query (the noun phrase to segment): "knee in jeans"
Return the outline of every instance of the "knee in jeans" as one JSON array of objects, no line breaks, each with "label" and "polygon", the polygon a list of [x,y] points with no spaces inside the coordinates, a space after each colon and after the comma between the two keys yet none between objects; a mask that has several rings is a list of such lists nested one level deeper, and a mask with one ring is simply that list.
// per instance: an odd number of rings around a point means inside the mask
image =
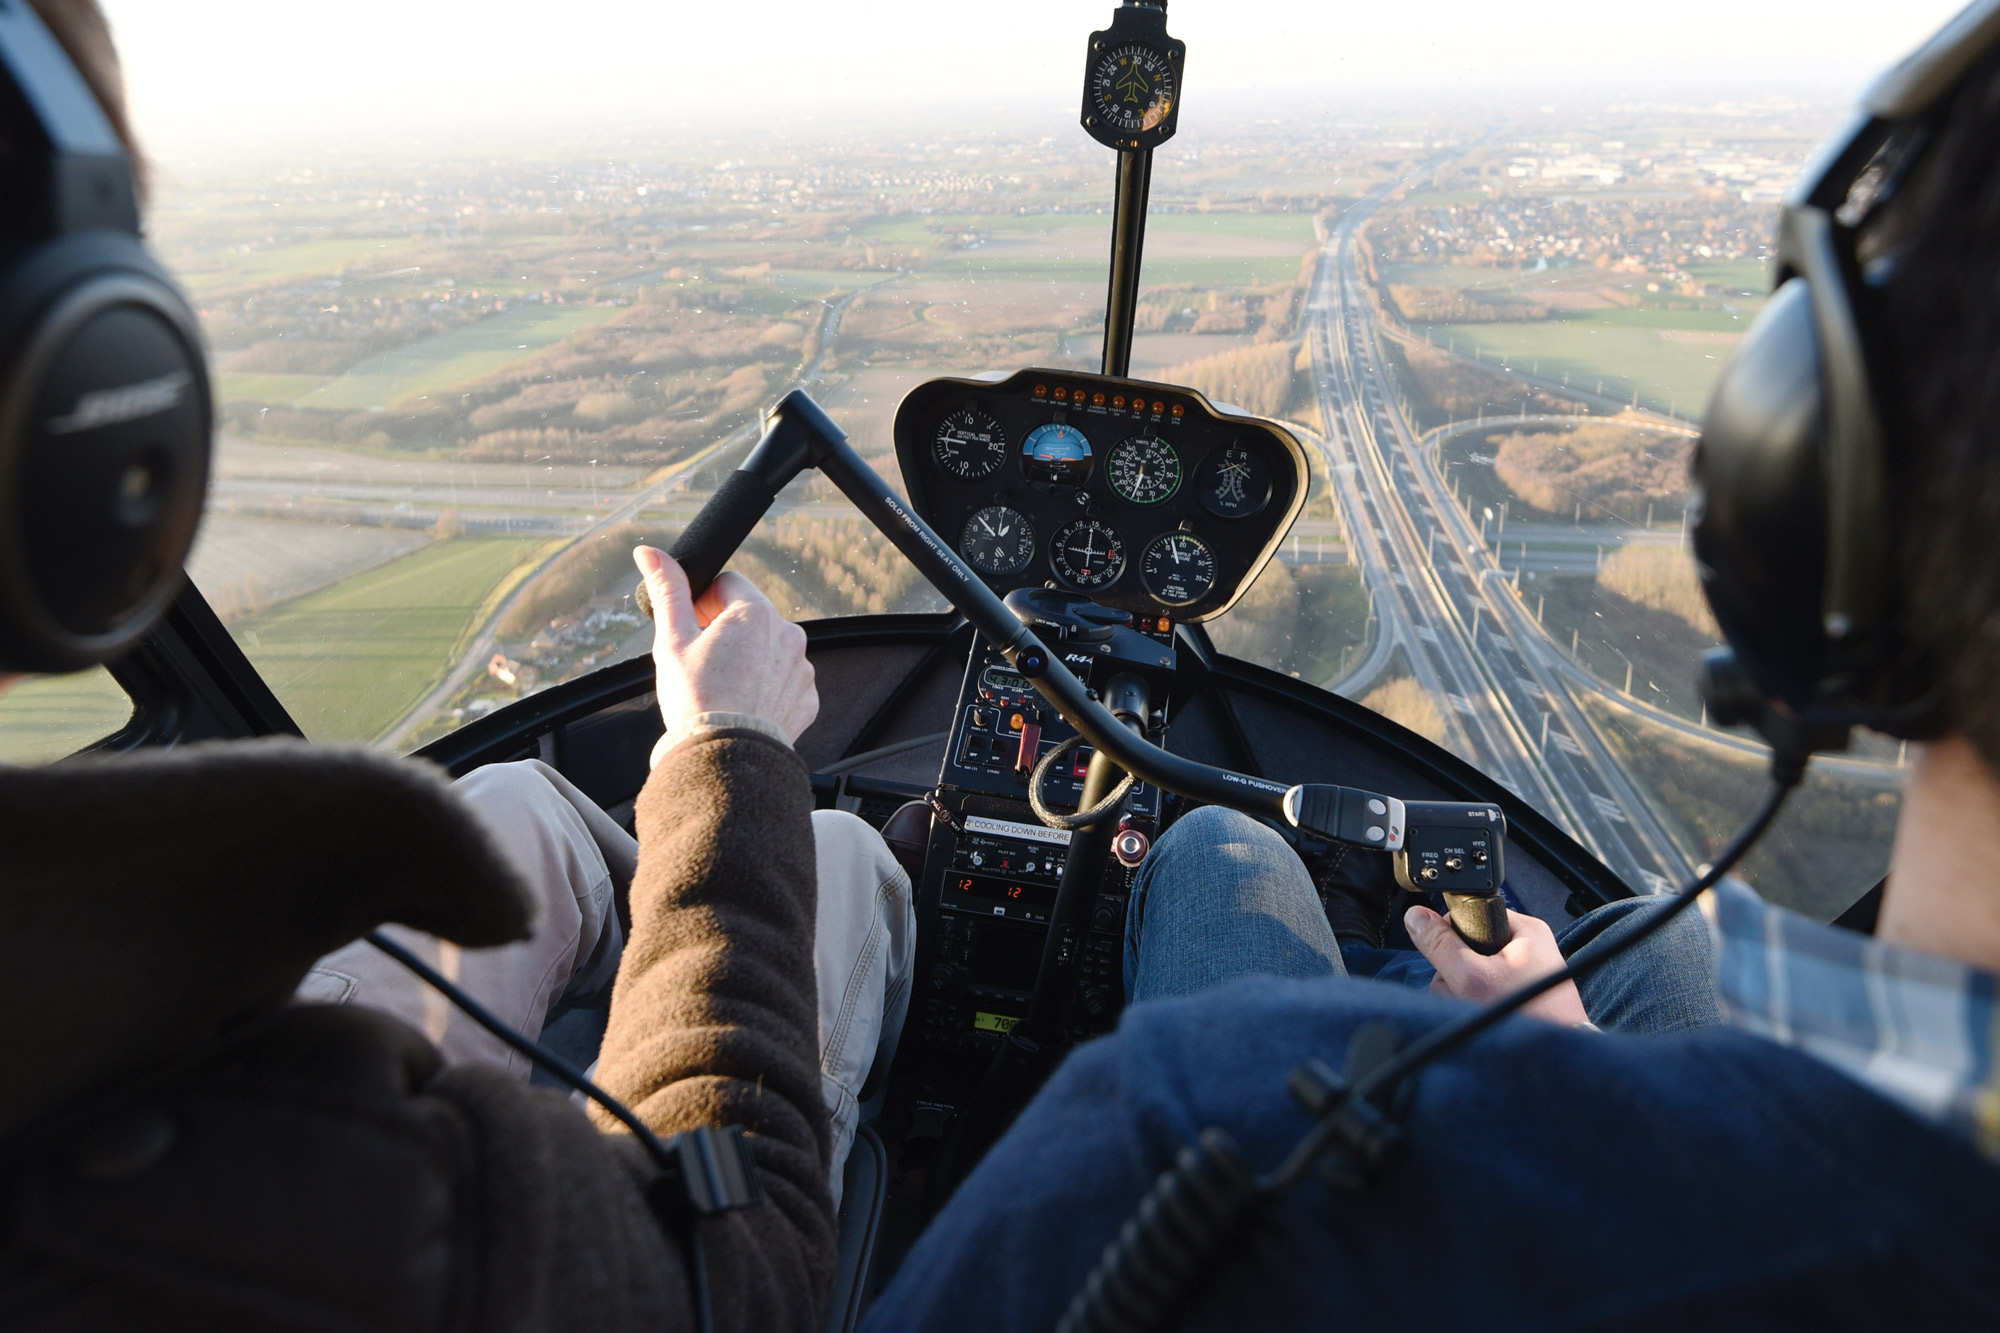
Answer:
[{"label": "knee in jeans", "polygon": [[836,891],[849,886],[868,895],[866,906],[872,908],[874,897],[886,883],[889,897],[908,900],[913,896],[909,878],[877,830],[853,813],[837,810],[815,810],[811,816],[816,852],[822,866],[840,865],[866,869],[864,874],[821,876],[821,892]]},{"label": "knee in jeans", "polygon": [[1222,806],[1203,806],[1180,817],[1162,838],[1155,854],[1162,856],[1172,855],[1177,849],[1209,847],[1232,843],[1263,844],[1288,851],[1283,839],[1272,829],[1243,813]]}]

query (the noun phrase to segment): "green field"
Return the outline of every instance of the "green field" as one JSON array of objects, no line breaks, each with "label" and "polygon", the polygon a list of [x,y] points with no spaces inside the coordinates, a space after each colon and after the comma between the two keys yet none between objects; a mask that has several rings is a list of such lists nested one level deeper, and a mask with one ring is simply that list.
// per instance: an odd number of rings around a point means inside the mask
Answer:
[{"label": "green field", "polygon": [[193,292],[305,277],[338,275],[356,268],[376,273],[397,267],[395,261],[401,253],[418,243],[414,238],[332,239],[226,253],[204,258],[178,270],[176,276]]},{"label": "green field", "polygon": [[[1571,319],[1502,323],[1414,326],[1436,345],[1560,383],[1566,374],[1571,387],[1603,393],[1660,410],[1670,410],[1692,420],[1705,411],[1710,391],[1733,346],[1727,335],[1747,327],[1750,314],[1734,320],[1725,312],[1622,309]],[[1678,341],[1668,336],[1676,331],[1713,336],[1704,340]]]},{"label": "green field", "polygon": [[331,380],[326,376],[298,374],[220,373],[215,376],[215,396],[218,403],[251,402],[270,404],[285,403],[328,384]]},{"label": "green field", "polygon": [[467,327],[431,337],[366,358],[343,375],[299,400],[301,406],[334,409],[363,409],[386,405],[405,396],[445,389],[502,368],[584,328],[610,320],[622,311],[614,306],[551,308],[531,306],[486,318]]},{"label": "green field", "polygon": [[236,638],[307,735],[317,740],[369,740],[386,730],[445,673],[471,619],[491,591],[538,546],[534,542],[472,539],[437,543],[235,627]]},{"label": "green field", "polygon": [[41,763],[59,759],[119,729],[132,715],[131,701],[106,671],[100,668],[85,673],[30,679],[0,696],[0,763],[20,765]]}]

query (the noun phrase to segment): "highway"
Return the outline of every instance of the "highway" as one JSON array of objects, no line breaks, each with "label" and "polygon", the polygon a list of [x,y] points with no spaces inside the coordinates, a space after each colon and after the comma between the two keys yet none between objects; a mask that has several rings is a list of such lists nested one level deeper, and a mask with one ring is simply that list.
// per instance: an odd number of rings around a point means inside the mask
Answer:
[{"label": "highway", "polygon": [[1454,500],[1423,442],[1402,413],[1378,343],[1373,308],[1355,266],[1354,239],[1390,191],[1386,187],[1350,208],[1326,235],[1308,310],[1308,332],[1325,435],[1318,443],[1380,626],[1372,648],[1346,680],[1356,686],[1377,676],[1399,648],[1422,686],[1444,706],[1450,747],[1572,832],[1637,892],[1663,892],[1688,875],[1689,864],[1589,723],[1572,691],[1579,683],[1557,665],[1561,655],[1512,588],[1507,575]]}]

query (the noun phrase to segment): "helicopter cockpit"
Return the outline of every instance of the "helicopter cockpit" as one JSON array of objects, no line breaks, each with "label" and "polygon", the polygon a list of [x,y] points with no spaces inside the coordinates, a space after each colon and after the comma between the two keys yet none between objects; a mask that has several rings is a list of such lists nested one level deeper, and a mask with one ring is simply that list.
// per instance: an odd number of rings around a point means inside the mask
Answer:
[{"label": "helicopter cockpit", "polygon": [[[699,591],[770,525],[833,506],[867,526],[833,540],[888,551],[948,609],[869,611],[805,623],[822,709],[798,742],[820,808],[850,811],[881,830],[912,877],[917,923],[914,993],[893,1064],[873,1080],[841,1197],[839,1273],[828,1327],[851,1329],[933,1215],[1071,1049],[1119,1025],[1132,884],[1158,840],[1192,809],[1229,804],[1275,828],[1321,884],[1366,877],[1441,908],[1476,951],[1502,947],[1509,907],[1559,927],[1604,904],[1673,887],[1706,862],[1724,833],[1703,773],[1741,780],[1766,754],[1753,731],[1642,679],[1660,642],[1707,643],[1713,624],[1637,573],[1618,586],[1619,631],[1584,637],[1606,614],[1589,585],[1607,565],[1681,568],[1689,525],[1637,484],[1603,488],[1599,523],[1575,470],[1539,473],[1520,460],[1537,447],[1611,458],[1590,423],[1644,437],[1635,470],[1683,455],[1694,427],[1673,406],[1586,389],[1581,368],[1523,371],[1505,412],[1451,386],[1518,370],[1522,352],[1460,355],[1455,339],[1489,336],[1519,292],[1478,307],[1421,255],[1393,255],[1380,224],[1415,208],[1482,138],[1436,142],[1315,213],[1295,307],[1262,343],[1311,394],[1254,412],[1134,360],[1135,342],[1201,316],[1142,299],[1155,156],[1181,129],[1187,48],[1168,34],[1166,5],[1126,3],[1088,40],[1080,128],[1112,156],[1109,262],[1098,356],[1051,337],[1053,356],[901,381],[893,419],[826,408],[825,364],[860,288],[741,344],[806,348],[787,388],[750,375],[760,414],[729,435],[630,467],[625,499],[599,496],[599,459],[536,453],[596,446],[541,423],[552,410],[635,431],[667,353],[632,373],[601,347],[547,353],[591,362],[568,397],[471,373],[530,345],[452,346],[468,373],[384,388],[406,371],[329,353],[344,281],[324,285],[321,335],[303,347],[249,334],[254,283],[203,276],[204,310],[243,342],[217,384],[239,397],[211,503],[255,523],[360,523],[382,539],[350,563],[354,580],[478,532],[517,544],[497,566],[467,572],[463,611],[408,689],[355,729],[459,776],[492,764],[537,757],[627,827],[662,726],[641,617],[651,609],[569,554],[653,522]],[[292,688],[317,670],[253,595],[223,604],[217,548],[152,636],[110,669],[132,712],[96,750],[317,732],[292,716]],[[1268,613],[1267,589],[1328,568],[1323,534],[1308,563],[1299,532],[1314,525],[1337,533],[1352,642],[1261,663],[1226,651],[1228,628]],[[1880,891],[1880,821],[1892,814],[1899,754],[1877,742],[1822,779],[1820,815],[1871,847],[1814,909],[1865,929]],[[572,305],[499,279],[456,325],[463,288],[416,291],[451,339],[491,321],[579,336],[600,325],[657,336],[612,295]],[[402,424],[448,412],[480,424],[393,508],[366,469],[395,464]],[[1541,305],[1536,336],[1580,311],[1667,325],[1674,295],[1592,280]],[[693,257],[652,274],[679,318],[772,278],[743,265],[722,282],[683,273]],[[1738,296],[1689,272],[1683,284],[1700,317],[1674,350],[1733,339]],[[607,1021],[602,1008],[564,1010],[536,1038],[579,1068],[589,1064]],[[273,495],[259,478],[304,467],[338,480],[307,505]],[[400,614],[359,594],[322,616],[331,625]],[[664,393],[648,431],[685,403],[720,401],[710,385]],[[622,641],[575,652],[584,607]],[[278,608],[342,586],[301,576]],[[1423,701],[1387,716],[1384,689],[1399,684]],[[557,520],[529,510],[561,489],[575,501]],[[1496,200],[1495,158],[1466,179]],[[1301,639],[1333,600],[1286,621]],[[1818,864],[1854,850],[1828,841],[1804,858]],[[674,242],[702,255],[701,222]],[[1384,945],[1410,946],[1395,913]]]}]

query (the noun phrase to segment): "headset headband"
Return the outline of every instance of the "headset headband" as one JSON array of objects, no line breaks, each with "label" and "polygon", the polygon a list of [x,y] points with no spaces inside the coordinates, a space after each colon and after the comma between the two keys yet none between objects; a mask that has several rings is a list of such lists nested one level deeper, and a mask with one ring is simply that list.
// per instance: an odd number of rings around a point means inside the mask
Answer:
[{"label": "headset headband", "polygon": [[56,236],[97,229],[139,233],[137,197],[129,157],[101,106],[67,54],[25,0],[0,0],[0,65],[21,96],[45,144],[46,178],[21,182],[41,195],[42,214],[34,228],[43,235]]},{"label": "headset headband", "polygon": [[1882,649],[1892,579],[1888,529],[1878,515],[1887,482],[1886,434],[1880,409],[1878,377],[1869,368],[1882,362],[1870,354],[1868,325],[1857,316],[1856,299],[1866,288],[1855,246],[1862,219],[1844,213],[1850,194],[1893,133],[1932,112],[1955,91],[1974,64],[2000,39],[2000,0],[1977,0],[1869,87],[1850,126],[1815,157],[1785,201],[1778,241],[1777,287],[1793,276],[1804,277],[1812,294],[1813,324],[1823,365],[1827,562],[1822,609],[1824,632],[1850,666],[1865,668]]}]

